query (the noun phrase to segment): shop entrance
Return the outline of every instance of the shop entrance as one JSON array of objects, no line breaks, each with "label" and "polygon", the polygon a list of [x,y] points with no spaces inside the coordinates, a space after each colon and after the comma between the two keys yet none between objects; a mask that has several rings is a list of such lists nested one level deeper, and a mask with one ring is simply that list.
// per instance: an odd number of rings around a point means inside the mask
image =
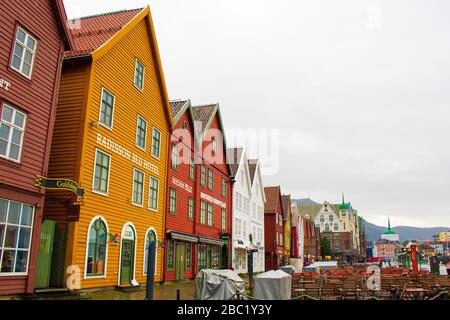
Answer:
[{"label": "shop entrance", "polygon": [[128,224],[124,229],[122,236],[121,258],[120,267],[120,285],[129,285],[134,278],[134,271],[135,249],[135,233],[133,227]]},{"label": "shop entrance", "polygon": [[36,277],[35,289],[60,288],[64,287],[64,271],[65,245],[66,241],[65,237],[66,233],[52,220],[45,220],[42,225],[39,248],[39,252]]},{"label": "shop entrance", "polygon": [[182,243],[177,243],[176,246],[176,279],[177,281],[184,280],[185,264],[185,245]]}]

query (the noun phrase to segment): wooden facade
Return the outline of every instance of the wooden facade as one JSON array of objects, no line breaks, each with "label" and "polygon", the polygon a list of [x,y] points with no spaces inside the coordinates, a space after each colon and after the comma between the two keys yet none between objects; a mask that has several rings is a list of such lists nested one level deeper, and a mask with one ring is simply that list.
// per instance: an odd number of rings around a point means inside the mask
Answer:
[{"label": "wooden facade", "polygon": [[[220,269],[230,267],[231,211],[231,189],[230,168],[226,161],[226,145],[218,105],[192,107],[191,101],[172,101],[172,110],[175,120],[175,124],[170,146],[171,161],[169,167],[166,219],[166,240],[167,244],[164,279],[168,281],[188,279],[194,278],[198,271],[205,268]],[[174,156],[180,164],[174,166]],[[212,180],[212,186],[209,182],[210,176]],[[191,160],[194,164],[191,169]]]},{"label": "wooden facade", "polygon": [[284,238],[283,211],[282,202],[281,189],[278,185],[277,187],[266,187],[265,189],[266,203],[264,211],[265,223],[265,267],[266,271],[271,270],[275,270],[282,266],[284,250]]},{"label": "wooden facade", "polygon": [[[51,152],[49,176],[53,178],[68,178],[78,183],[85,191],[85,197],[76,199],[72,194],[49,192],[43,219],[56,222],[54,244],[58,233],[63,235],[60,246],[65,253],[53,258],[51,276],[40,286],[65,287],[72,289],[117,286],[127,286],[146,283],[146,256],[149,236],[158,239],[155,281],[162,280],[165,203],[169,132],[171,127],[171,113],[149,7],[139,10],[123,11],[80,19],[80,28],[73,31],[76,47],[65,55],[56,119],[54,139]],[[78,285],[70,286],[71,280],[80,278]],[[53,271],[55,265],[60,266],[57,271]]]},{"label": "wooden facade", "polygon": [[7,0],[0,3],[0,18],[2,25],[0,32],[0,106],[0,295],[10,294],[33,293],[34,287],[45,192],[35,186],[36,176],[46,176],[47,172],[63,53],[72,48],[72,40],[66,27],[66,16],[62,1],[33,1],[21,0],[15,1]]}]

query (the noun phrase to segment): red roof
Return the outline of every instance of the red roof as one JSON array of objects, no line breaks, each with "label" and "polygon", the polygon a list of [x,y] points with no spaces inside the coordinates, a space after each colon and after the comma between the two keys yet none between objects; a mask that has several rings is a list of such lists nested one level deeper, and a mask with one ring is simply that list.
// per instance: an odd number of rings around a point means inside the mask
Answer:
[{"label": "red roof", "polygon": [[71,25],[74,26],[71,30],[74,46],[73,50],[65,52],[65,58],[71,58],[89,55],[104,44],[133,19],[133,18],[144,9],[136,9],[132,10],[127,10],[86,17],[78,19],[71,20]]},{"label": "red roof", "polygon": [[266,198],[265,211],[267,213],[275,213],[277,210],[278,206],[280,203],[280,199],[281,191],[280,186],[276,186],[274,187],[265,187],[264,189]]}]

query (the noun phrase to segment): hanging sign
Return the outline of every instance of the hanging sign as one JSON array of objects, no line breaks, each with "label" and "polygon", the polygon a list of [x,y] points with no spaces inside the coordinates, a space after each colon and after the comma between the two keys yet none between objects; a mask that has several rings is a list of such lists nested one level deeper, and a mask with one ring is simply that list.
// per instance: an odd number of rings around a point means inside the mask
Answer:
[{"label": "hanging sign", "polygon": [[45,189],[58,190],[66,190],[74,192],[77,196],[82,197],[86,196],[85,195],[85,191],[82,187],[81,189],[76,182],[68,179],[51,179],[40,176],[38,176],[35,182],[36,182],[35,186]]}]

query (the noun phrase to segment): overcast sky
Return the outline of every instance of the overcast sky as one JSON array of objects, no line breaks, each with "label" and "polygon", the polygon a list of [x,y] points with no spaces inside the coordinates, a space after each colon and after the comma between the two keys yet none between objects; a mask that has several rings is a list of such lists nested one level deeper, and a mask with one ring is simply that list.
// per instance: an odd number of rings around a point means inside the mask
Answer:
[{"label": "overcast sky", "polygon": [[[432,226],[450,226],[450,67],[450,0],[423,1],[403,0],[370,1],[362,0],[152,0],[151,7],[170,98],[190,98],[194,104],[219,102],[226,130],[251,129],[279,130],[279,153],[274,152],[273,163],[279,157],[278,173],[264,176],[265,185],[281,184],[283,193],[289,193],[295,198],[311,197],[315,201],[340,202],[342,193],[368,221],[384,225],[389,215],[393,225]],[[148,1],[129,0],[64,0],[70,18],[148,5]],[[230,132],[229,145],[235,144],[234,135]]]}]

